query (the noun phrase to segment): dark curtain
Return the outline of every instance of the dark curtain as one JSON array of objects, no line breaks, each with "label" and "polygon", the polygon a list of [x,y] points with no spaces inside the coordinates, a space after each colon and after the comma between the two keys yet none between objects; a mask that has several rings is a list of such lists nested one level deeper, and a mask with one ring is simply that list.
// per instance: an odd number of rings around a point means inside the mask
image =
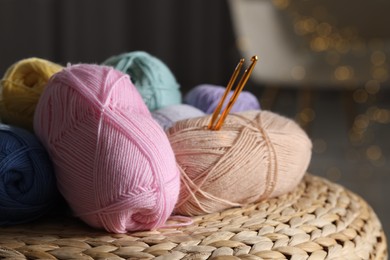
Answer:
[{"label": "dark curtain", "polygon": [[18,60],[32,56],[44,58],[65,65],[69,63],[100,63],[110,56],[125,52],[137,50],[144,50],[161,59],[169,66],[181,85],[184,92],[198,84],[209,83],[225,85],[237,62],[240,57],[236,48],[229,10],[226,0],[166,0],[162,1],[154,0],[18,0],[0,0],[0,74],[4,73],[7,67]]}]

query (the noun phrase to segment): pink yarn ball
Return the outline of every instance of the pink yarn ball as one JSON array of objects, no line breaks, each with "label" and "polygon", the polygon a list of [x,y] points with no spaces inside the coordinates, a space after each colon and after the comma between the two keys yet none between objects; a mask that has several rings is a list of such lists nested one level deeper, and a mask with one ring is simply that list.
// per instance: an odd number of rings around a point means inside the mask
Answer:
[{"label": "pink yarn ball", "polygon": [[165,134],[159,125],[155,122],[135,87],[126,75],[110,67],[81,64],[71,66],[56,74],[50,80],[37,105],[34,121],[35,132],[49,152],[54,164],[59,189],[76,215],[88,224],[97,228],[103,228],[110,232],[123,233],[129,231],[153,229],[163,225],[172,212],[179,193],[180,177],[173,152]]}]

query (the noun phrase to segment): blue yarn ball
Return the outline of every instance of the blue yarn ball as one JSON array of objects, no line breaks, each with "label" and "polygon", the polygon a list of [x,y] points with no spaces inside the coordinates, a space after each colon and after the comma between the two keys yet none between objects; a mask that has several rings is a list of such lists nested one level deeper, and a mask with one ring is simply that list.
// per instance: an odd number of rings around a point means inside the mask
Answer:
[{"label": "blue yarn ball", "polygon": [[153,111],[170,105],[181,104],[181,93],[179,89],[179,85],[174,76],[166,64],[159,59],[143,51],[135,51],[133,52],[125,53],[111,57],[102,63],[105,65],[111,66],[120,71],[129,75],[132,82],[137,88],[149,110]]},{"label": "blue yarn ball", "polygon": [[[191,105],[201,110],[207,114],[212,114],[215,110],[219,103],[225,91],[225,87],[215,85],[207,84],[203,84],[197,86],[191,90],[187,93],[184,99],[184,103]],[[251,110],[260,110],[260,105],[258,99],[251,93],[247,91],[242,91],[238,97],[232,108],[229,112],[241,112]],[[222,109],[224,109],[228,103],[234,91],[233,89],[228,95],[225,101]]]},{"label": "blue yarn ball", "polygon": [[54,172],[50,159],[46,151],[36,137],[31,133],[23,129],[2,124],[0,124],[0,225],[9,225],[28,222],[40,217],[49,211],[55,204],[58,198],[58,194]]}]

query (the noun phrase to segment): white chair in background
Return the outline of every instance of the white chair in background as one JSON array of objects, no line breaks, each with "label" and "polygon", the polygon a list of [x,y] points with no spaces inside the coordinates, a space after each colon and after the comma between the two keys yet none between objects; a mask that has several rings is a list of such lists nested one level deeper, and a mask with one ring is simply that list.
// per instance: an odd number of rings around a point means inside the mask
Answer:
[{"label": "white chair in background", "polygon": [[[234,29],[238,42],[238,46],[243,56],[248,57],[257,54],[260,60],[252,76],[255,81],[265,84],[276,84],[284,86],[335,87],[343,86],[356,87],[363,86],[371,80],[376,80],[382,84],[388,83],[389,77],[388,73],[390,56],[390,31],[387,26],[390,22],[390,0],[359,0],[355,1],[323,0],[310,1],[304,0],[229,0]],[[306,26],[308,30],[315,30],[310,33],[301,31]],[[342,41],[346,34],[350,38],[346,41]],[[344,34],[338,39],[338,33]]]}]

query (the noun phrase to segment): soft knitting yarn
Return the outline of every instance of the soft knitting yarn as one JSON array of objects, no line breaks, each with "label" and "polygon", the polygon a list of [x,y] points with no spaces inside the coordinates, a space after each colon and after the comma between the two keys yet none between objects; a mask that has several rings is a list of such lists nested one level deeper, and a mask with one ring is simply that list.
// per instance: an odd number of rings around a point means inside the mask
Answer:
[{"label": "soft knitting yarn", "polygon": [[164,130],[166,130],[170,127],[176,122],[182,120],[196,117],[200,117],[205,115],[202,111],[192,106],[185,104],[181,104],[177,105],[173,105],[156,110],[152,112],[152,116]]},{"label": "soft knitting yarn", "polygon": [[31,131],[33,128],[33,119],[35,108],[40,96],[46,85],[50,77],[55,73],[61,70],[62,66],[56,64],[46,60],[38,58],[28,58],[19,61],[9,67],[1,81],[0,108],[0,117],[4,123],[5,123],[25,128]]},{"label": "soft knitting yarn", "polygon": [[181,93],[179,89],[179,85],[174,76],[166,64],[159,59],[146,52],[139,51],[130,52],[111,57],[102,63],[111,66],[129,75],[132,81],[140,93],[149,110],[151,111],[171,105],[180,104],[181,102]]},{"label": "soft knitting yarn", "polygon": [[172,212],[178,196],[180,179],[173,152],[166,135],[159,125],[154,121],[137,90],[126,75],[110,67],[84,64],[68,66],[51,78],[37,106],[34,121],[34,129],[48,151],[53,161],[60,191],[76,215],[91,226],[105,229],[110,232],[123,233],[128,231],[153,229],[163,225]]},{"label": "soft knitting yarn", "polygon": [[200,215],[220,211],[227,208],[239,206],[284,194],[292,190],[300,181],[308,167],[310,161],[312,143],[304,131],[292,120],[268,111],[248,111],[229,115],[226,119],[222,128],[218,131],[206,130],[211,116],[179,121],[168,130],[167,134],[175,154],[181,173],[181,189],[179,199],[174,211],[176,213],[186,215]]},{"label": "soft knitting yarn", "polygon": [[8,225],[22,223],[30,221],[42,216],[52,208],[58,197],[54,172],[50,159],[46,151],[37,138],[31,133],[23,129],[2,124],[0,124],[0,225]]},{"label": "soft knitting yarn", "polygon": [[[225,87],[215,85],[207,84],[203,84],[197,86],[189,91],[185,96],[184,103],[194,106],[201,110],[207,114],[212,114],[215,110],[219,103],[225,91]],[[259,102],[256,97],[250,92],[246,91],[242,91],[238,97],[231,110],[231,112],[241,112],[251,110],[259,110],[260,106]],[[223,105],[222,109],[224,109],[228,103],[234,91],[233,89],[229,93]]]}]

